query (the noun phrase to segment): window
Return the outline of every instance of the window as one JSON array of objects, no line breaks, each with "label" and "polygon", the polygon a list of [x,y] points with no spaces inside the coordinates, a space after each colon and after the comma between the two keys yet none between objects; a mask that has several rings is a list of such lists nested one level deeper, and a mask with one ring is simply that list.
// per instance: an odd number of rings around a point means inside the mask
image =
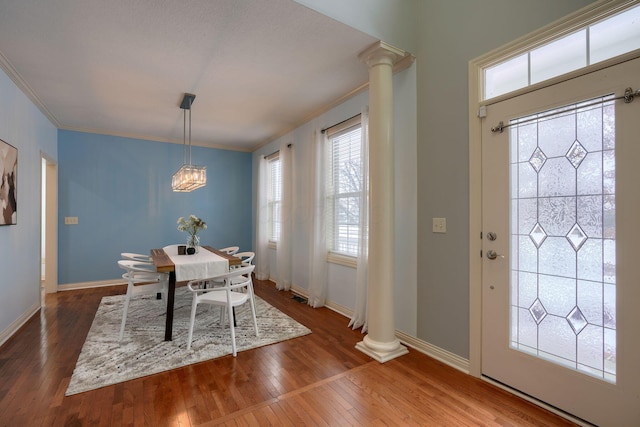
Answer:
[{"label": "window", "polygon": [[635,50],[640,48],[640,6],[635,6],[620,13],[583,27],[568,35],[562,36],[543,45],[529,50],[525,53],[505,60],[484,69],[484,99],[488,99],[576,70]]},{"label": "window", "polygon": [[267,158],[269,175],[267,203],[268,203],[268,216],[269,241],[273,243],[277,242],[280,238],[281,226],[281,213],[282,191],[282,175],[281,162],[279,157],[279,153],[275,153]]},{"label": "window", "polygon": [[358,256],[361,190],[364,181],[360,116],[356,117],[327,130],[328,147],[327,178],[327,244],[330,252],[354,257]]}]

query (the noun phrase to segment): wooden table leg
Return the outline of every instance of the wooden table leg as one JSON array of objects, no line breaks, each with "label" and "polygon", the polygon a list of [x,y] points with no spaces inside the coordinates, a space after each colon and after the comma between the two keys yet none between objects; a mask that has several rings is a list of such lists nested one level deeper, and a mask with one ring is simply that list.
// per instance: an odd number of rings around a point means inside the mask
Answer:
[{"label": "wooden table leg", "polygon": [[171,341],[172,339],[173,313],[174,315],[174,302],[176,282],[176,275],[174,270],[169,273],[169,279],[167,301],[166,326],[165,324],[165,341]]}]

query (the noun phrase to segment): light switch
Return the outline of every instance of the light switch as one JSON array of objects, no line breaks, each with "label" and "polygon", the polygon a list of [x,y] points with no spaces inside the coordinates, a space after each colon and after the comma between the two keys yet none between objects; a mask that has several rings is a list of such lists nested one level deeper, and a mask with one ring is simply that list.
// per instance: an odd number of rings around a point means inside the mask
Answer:
[{"label": "light switch", "polygon": [[77,225],[78,223],[78,217],[65,217],[64,220],[65,225]]},{"label": "light switch", "polygon": [[432,218],[432,232],[435,233],[446,233],[446,218]]}]

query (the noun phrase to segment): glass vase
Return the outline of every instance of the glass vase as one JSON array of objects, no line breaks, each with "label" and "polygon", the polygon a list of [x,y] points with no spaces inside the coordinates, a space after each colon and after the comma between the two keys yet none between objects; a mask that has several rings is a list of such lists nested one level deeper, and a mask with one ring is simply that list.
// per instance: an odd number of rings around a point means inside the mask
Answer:
[{"label": "glass vase", "polygon": [[193,254],[198,252],[199,251],[200,241],[198,236],[194,234],[195,235],[189,235],[187,241],[187,246],[186,250],[187,254]]}]

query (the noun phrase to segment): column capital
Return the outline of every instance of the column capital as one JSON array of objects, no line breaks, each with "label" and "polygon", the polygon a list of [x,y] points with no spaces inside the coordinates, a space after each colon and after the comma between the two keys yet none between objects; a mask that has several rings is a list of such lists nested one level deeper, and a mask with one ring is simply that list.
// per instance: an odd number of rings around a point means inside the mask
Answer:
[{"label": "column capital", "polygon": [[370,67],[377,65],[384,64],[393,65],[397,62],[410,55],[405,51],[388,44],[382,41],[378,41],[367,48],[358,55],[359,59],[364,62]]}]

